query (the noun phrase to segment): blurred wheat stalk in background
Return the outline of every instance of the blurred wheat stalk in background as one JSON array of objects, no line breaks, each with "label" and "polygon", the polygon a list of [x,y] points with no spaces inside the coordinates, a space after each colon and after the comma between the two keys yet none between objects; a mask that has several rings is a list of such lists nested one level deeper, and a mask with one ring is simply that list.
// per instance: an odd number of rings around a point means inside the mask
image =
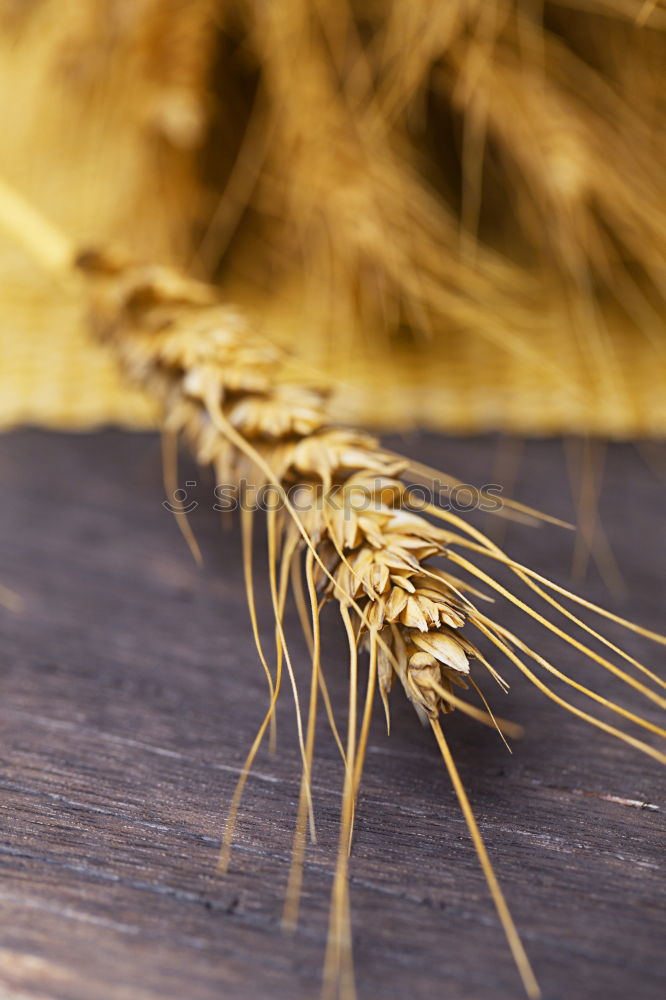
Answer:
[{"label": "blurred wheat stalk in background", "polygon": [[[215,283],[257,319],[261,328],[346,386],[337,396],[346,418],[390,427],[417,422],[451,430],[579,431],[617,435],[664,434],[666,409],[660,386],[666,348],[663,301],[666,239],[665,114],[661,69],[666,12],[660,4],[617,0],[450,0],[287,0],[267,4],[252,0],[0,0],[0,170],[78,242],[120,241],[134,255],[174,264]],[[126,389],[86,335],[74,292],[69,302],[17,250],[2,242],[0,304],[3,384],[0,424],[29,419],[65,426],[116,420],[143,427],[155,417],[145,398]]]}]

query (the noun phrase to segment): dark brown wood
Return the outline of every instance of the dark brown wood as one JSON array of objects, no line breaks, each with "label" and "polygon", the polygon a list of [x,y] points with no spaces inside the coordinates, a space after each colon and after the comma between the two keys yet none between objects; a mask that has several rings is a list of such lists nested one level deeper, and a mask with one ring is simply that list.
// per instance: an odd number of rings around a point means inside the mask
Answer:
[{"label": "dark brown wood", "polygon": [[[23,597],[22,614],[0,608],[1,693],[0,980],[2,997],[84,1000],[191,1000],[316,997],[319,987],[342,782],[339,758],[322,720],[314,785],[319,842],[308,850],[301,924],[294,937],[281,932],[279,921],[288,868],[299,768],[293,709],[286,691],[279,714],[279,753],[262,752],[244,800],[230,872],[222,878],[215,869],[224,817],[243,759],[268,700],[251,638],[243,591],[238,531],[220,528],[208,480],[189,464],[180,473],[200,484],[189,491],[201,504],[191,519],[208,564],[198,572],[170,515],[164,511],[157,437],[113,432],[76,436],[26,430],[0,438],[0,581]],[[641,999],[664,995],[664,899],[661,881],[664,787],[660,765],[585,726],[544,699],[508,665],[501,667],[514,685],[508,698],[493,694],[495,707],[527,728],[511,757],[493,733],[456,714],[448,722],[451,743],[490,852],[546,997]],[[372,731],[351,866],[356,971],[361,998],[485,1000],[521,997],[521,988],[452,792],[432,739],[396,690],[392,699],[393,730],[387,737],[378,710]],[[624,598],[613,598],[593,571],[583,592],[654,628],[663,628],[663,489],[636,448],[616,445],[609,449],[602,517],[628,586]],[[527,443],[515,495],[563,517],[572,514],[563,445],[559,442]],[[492,482],[496,440],[426,436],[392,444],[472,482]],[[496,611],[573,675],[656,719],[655,707],[541,632],[540,627],[501,605]],[[515,556],[566,582],[573,538],[557,528],[512,526],[505,541]],[[337,715],[344,722],[347,656],[334,615],[325,625],[325,659]],[[663,673],[663,649],[627,633],[625,647]],[[292,609],[287,618],[299,679],[305,691],[309,664]],[[266,643],[271,641],[269,596],[260,588],[257,600]],[[257,568],[266,538],[258,529]]]}]

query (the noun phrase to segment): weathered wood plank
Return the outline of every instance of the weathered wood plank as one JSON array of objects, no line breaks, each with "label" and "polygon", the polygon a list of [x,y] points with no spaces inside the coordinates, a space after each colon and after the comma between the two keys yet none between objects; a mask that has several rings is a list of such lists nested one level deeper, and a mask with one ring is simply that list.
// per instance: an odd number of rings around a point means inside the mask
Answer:
[{"label": "weathered wood plank", "polygon": [[[188,466],[182,474],[199,482],[193,525],[208,559],[204,573],[196,570],[170,516],[163,511],[157,439],[110,432],[83,437],[24,431],[0,437],[0,581],[22,595],[22,614],[0,608],[1,687],[0,980],[5,996],[113,1000],[313,997],[318,992],[342,778],[334,744],[322,721],[315,781],[319,842],[308,854],[301,926],[292,938],[279,929],[298,786],[298,753],[291,705],[285,696],[280,712],[278,756],[262,753],[246,794],[230,872],[221,878],[214,868],[224,816],[242,761],[266,704],[265,682],[252,645],[244,600],[238,534],[221,530],[202,475]],[[457,715],[450,722],[451,741],[488,846],[547,997],[651,999],[664,990],[664,899],[660,876],[664,813],[620,802],[628,799],[664,807],[664,785],[659,766],[583,726],[512,675],[513,689],[500,710],[526,726],[526,735],[509,757],[494,734]],[[485,1000],[520,996],[520,986],[446,776],[428,734],[395,692],[390,738],[376,713],[350,871],[360,997],[465,998]],[[664,492],[633,448],[612,447],[602,512],[630,589],[626,599],[616,602],[593,573],[585,593],[656,629],[662,627],[664,546],[657,538]],[[529,443],[517,492],[521,498],[567,518],[571,513],[562,448],[557,442]],[[474,482],[490,481],[495,441],[426,437],[408,442],[411,453]],[[572,540],[558,529],[511,527],[507,541],[513,555],[566,581]],[[345,651],[335,620],[325,631],[326,663],[337,714],[344,719]],[[598,668],[560,647],[557,665],[607,693],[622,691]],[[626,636],[626,648],[663,670],[662,651],[635,636]],[[287,621],[301,681],[307,681],[308,661],[291,610]],[[258,603],[267,642],[271,636],[268,595],[260,589]],[[654,708],[634,693],[626,702],[656,718]],[[534,642],[541,637],[537,625],[521,625]],[[517,628],[520,617],[508,609],[505,620]]]}]

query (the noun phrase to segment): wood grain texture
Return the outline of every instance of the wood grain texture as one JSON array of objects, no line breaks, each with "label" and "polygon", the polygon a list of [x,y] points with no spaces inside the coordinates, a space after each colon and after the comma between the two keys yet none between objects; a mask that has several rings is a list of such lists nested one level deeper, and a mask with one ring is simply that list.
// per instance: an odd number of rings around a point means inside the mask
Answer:
[{"label": "wood grain texture", "polygon": [[[211,483],[186,464],[180,478],[197,480],[193,526],[207,559],[204,572],[197,571],[170,515],[164,511],[157,437],[109,432],[79,437],[27,430],[0,437],[0,581],[23,597],[21,614],[0,607],[1,692],[0,993],[3,997],[79,1000],[191,1000],[316,997],[319,989],[342,781],[339,757],[322,720],[314,782],[319,843],[308,848],[301,924],[293,937],[279,929],[300,771],[292,705],[285,691],[279,715],[279,754],[262,752],[245,797],[229,874],[214,871],[225,814],[241,764],[268,701],[245,610],[238,531],[221,528],[212,506]],[[450,741],[501,882],[547,998],[657,998],[664,991],[663,776],[658,765],[568,716],[502,664],[513,686],[508,698],[494,695],[496,709],[526,726],[526,735],[510,757],[494,734],[455,713],[448,724]],[[396,690],[392,698],[393,730],[387,737],[379,710],[372,731],[351,866],[356,968],[360,998],[499,1000],[522,996],[519,983],[452,792],[431,738]],[[663,487],[635,448],[617,445],[609,449],[602,514],[629,591],[615,599],[592,571],[583,592],[652,628],[663,629]],[[573,514],[562,443],[527,443],[514,495],[561,516]],[[496,440],[428,436],[390,443],[471,482],[492,482]],[[573,538],[559,529],[510,526],[506,542],[512,554],[566,583]],[[502,619],[552,654],[560,667],[656,719],[654,707],[567,648],[558,646],[508,607]],[[344,723],[346,656],[341,631],[333,614],[324,626],[325,663],[337,714]],[[663,673],[663,649],[627,633],[625,647]],[[300,682],[306,689],[308,657],[291,608],[287,620]],[[260,589],[257,599],[265,640],[271,642],[269,594]],[[266,537],[257,529],[257,572]],[[658,811],[618,800],[657,805]]]}]

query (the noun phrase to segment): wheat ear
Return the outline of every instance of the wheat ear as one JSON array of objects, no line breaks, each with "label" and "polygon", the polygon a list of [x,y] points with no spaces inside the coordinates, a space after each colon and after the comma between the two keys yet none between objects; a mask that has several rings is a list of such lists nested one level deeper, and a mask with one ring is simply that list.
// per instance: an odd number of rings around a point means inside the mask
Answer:
[{"label": "wheat ear", "polygon": [[[304,381],[288,357],[258,335],[238,312],[218,303],[213,289],[166,267],[135,265],[109,253],[90,251],[76,256],[76,268],[86,276],[95,331],[114,349],[127,373],[162,401],[167,433],[186,437],[199,463],[212,466],[220,483],[251,481],[272,491],[274,502],[267,514],[269,580],[276,626],[277,668],[273,678],[261,653],[271,687],[269,708],[252,747],[236,791],[223,840],[222,863],[228,860],[240,796],[255,755],[272,718],[286,668],[295,702],[302,762],[302,780],[287,919],[295,922],[306,817],[315,836],[310,787],[318,687],[325,692],[320,660],[319,613],[322,603],[336,603],[348,638],[350,675],[346,746],[338,739],[345,766],[342,816],[325,971],[325,993],[353,997],[347,868],[354,814],[375,691],[379,691],[388,716],[388,696],[396,677],[424,723],[430,723],[450,775],[508,941],[528,995],[537,997],[540,991],[494,873],[440,725],[440,715],[457,708],[508,733],[512,728],[453,692],[472,685],[470,661],[475,658],[505,690],[509,687],[462,630],[466,624],[475,627],[547,696],[572,713],[663,763],[666,756],[654,747],[565,701],[526,665],[516,649],[543,669],[632,723],[665,737],[664,729],[573,680],[476,606],[474,588],[454,574],[461,571],[492,589],[663,709],[666,701],[647,681],[662,683],[650,671],[626,657],[645,679],[637,678],[563,630],[460,553],[458,549],[505,563],[522,582],[574,625],[580,621],[548,593],[573,596],[509,559],[498,547],[456,515],[432,506],[429,511],[445,525],[436,525],[408,509],[408,494],[401,476],[409,463],[382,449],[373,437],[328,423],[326,390],[312,381]],[[298,689],[282,622],[288,588],[299,572],[304,557],[311,622],[306,622],[312,649],[312,684],[307,723],[304,728]],[[4,188],[2,204],[17,202],[6,216],[28,246],[33,211]],[[75,258],[42,221],[34,233],[51,237],[51,253],[35,252],[43,262],[60,265]],[[360,729],[357,723],[359,651],[370,651],[370,667]],[[594,638],[617,650],[588,626],[583,626]],[[432,564],[434,558],[446,560],[447,570]],[[301,589],[302,611],[308,611]]]}]

